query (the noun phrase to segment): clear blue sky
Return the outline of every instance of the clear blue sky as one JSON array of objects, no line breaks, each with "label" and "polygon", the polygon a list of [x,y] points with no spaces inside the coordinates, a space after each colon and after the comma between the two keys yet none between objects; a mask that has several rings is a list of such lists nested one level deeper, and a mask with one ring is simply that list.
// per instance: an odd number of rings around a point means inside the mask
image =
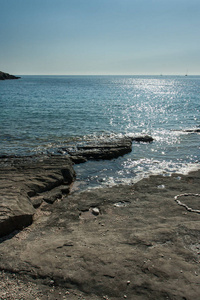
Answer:
[{"label": "clear blue sky", "polygon": [[0,0],[0,17],[1,21],[0,36],[0,70],[15,74],[134,74],[185,74],[187,69],[189,74],[200,74],[200,0],[195,0]]}]

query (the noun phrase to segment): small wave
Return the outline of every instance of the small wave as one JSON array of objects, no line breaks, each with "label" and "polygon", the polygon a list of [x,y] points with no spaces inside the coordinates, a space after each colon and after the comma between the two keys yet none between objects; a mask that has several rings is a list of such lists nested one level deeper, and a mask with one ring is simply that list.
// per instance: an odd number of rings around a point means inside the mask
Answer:
[{"label": "small wave", "polygon": [[197,171],[200,167],[200,163],[190,163],[186,164],[182,163],[174,163],[171,161],[161,161],[150,159],[143,159],[135,160],[129,159],[123,162],[120,170],[116,171],[113,177],[113,171],[112,167],[115,165],[111,165],[112,172],[109,171],[109,167],[104,170],[97,169],[99,170],[92,176],[87,175],[87,179],[88,185],[80,185],[80,189],[91,189],[105,187],[110,187],[121,184],[124,185],[129,185],[134,184],[143,179],[143,178],[147,178],[153,175],[171,176],[176,173],[179,174],[186,175],[192,171]]},{"label": "small wave", "polygon": [[95,133],[87,135],[84,135],[83,137],[83,141],[90,142],[96,141],[97,140],[101,141],[102,140],[107,140],[121,138],[125,137],[126,135],[122,133],[107,132],[103,132],[101,133]]}]

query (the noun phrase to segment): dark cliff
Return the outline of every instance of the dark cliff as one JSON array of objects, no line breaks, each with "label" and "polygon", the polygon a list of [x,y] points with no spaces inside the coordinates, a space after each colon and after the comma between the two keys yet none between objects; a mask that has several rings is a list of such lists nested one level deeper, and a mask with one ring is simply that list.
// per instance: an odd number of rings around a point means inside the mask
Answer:
[{"label": "dark cliff", "polygon": [[7,74],[9,73],[5,73],[1,71],[0,72],[0,80],[13,79],[17,79],[21,78],[13,75]]}]

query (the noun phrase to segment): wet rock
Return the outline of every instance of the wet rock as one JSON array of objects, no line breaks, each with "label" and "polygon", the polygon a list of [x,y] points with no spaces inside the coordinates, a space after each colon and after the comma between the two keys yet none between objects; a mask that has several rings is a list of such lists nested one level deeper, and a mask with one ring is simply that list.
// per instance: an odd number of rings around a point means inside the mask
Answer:
[{"label": "wet rock", "polygon": [[143,136],[133,137],[132,140],[138,142],[149,143],[153,142],[154,139],[150,136],[147,135]]},{"label": "wet rock", "polygon": [[117,139],[112,139],[105,141],[99,141],[92,143],[88,143],[84,145],[77,145],[79,146],[72,148],[74,149],[68,149],[68,152],[71,156],[73,160],[75,156],[76,157],[80,157],[86,159],[113,159],[128,153],[132,151],[132,139],[130,138],[121,138]]},{"label": "wet rock", "polygon": [[192,129],[188,130],[184,130],[184,132],[193,133],[200,133],[200,129]]},{"label": "wet rock", "polygon": [[68,148],[63,148],[62,151],[69,154],[71,158],[74,163],[81,163],[91,159],[95,160],[99,160],[102,159],[107,160],[117,158],[126,154],[132,151],[132,142],[134,141],[138,142],[149,143],[153,141],[153,137],[146,135],[145,136],[131,137],[113,138],[102,140],[98,140],[94,142],[88,142],[84,144],[79,144],[76,146]]},{"label": "wet rock", "polygon": [[78,164],[86,162],[87,160],[85,157],[76,155],[71,155],[70,157],[73,162],[73,163]]}]

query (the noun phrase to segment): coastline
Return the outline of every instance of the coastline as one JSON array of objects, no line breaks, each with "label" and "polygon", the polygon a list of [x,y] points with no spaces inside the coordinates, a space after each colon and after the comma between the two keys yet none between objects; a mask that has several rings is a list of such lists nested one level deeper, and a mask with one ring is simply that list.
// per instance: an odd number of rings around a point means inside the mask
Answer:
[{"label": "coastline", "polygon": [[22,77],[12,75],[4,72],[0,71],[0,80],[10,80],[15,79],[19,79]]},{"label": "coastline", "polygon": [[[1,172],[1,199],[4,199],[1,211],[9,197],[17,203],[26,195],[29,199],[25,198],[23,203],[29,203],[29,208],[25,207],[31,215],[31,221],[25,222],[9,235],[1,237],[0,242],[1,259],[0,264],[0,280],[2,288],[0,292],[0,296],[9,299],[27,299],[27,292],[30,299],[133,299],[194,299],[198,298],[200,291],[199,283],[200,269],[200,246],[199,242],[200,214],[187,209],[200,210],[200,190],[199,186],[200,170],[185,175],[179,174],[174,174],[170,177],[164,177],[159,175],[146,178],[132,185],[124,185],[90,190],[82,192],[70,193],[71,186],[75,179],[72,164],[67,157],[52,157],[51,160],[29,161],[5,167]],[[187,206],[178,205],[176,198]],[[40,203],[41,195],[47,200]],[[5,209],[0,221],[6,214]],[[13,201],[9,209],[14,207]],[[11,180],[9,185],[7,179]]]}]

